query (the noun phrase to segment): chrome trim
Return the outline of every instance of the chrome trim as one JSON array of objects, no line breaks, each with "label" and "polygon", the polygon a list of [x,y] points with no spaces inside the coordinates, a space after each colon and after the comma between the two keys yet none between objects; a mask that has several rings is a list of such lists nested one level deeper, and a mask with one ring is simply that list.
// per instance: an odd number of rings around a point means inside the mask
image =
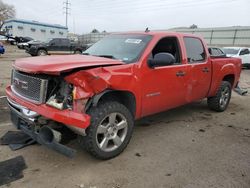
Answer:
[{"label": "chrome trim", "polygon": [[[19,116],[20,117],[32,123],[34,123],[34,122],[40,114],[37,113],[37,112],[29,110],[29,109],[15,102],[9,98],[7,97],[8,104],[11,110],[18,114]],[[86,136],[86,133],[84,128],[81,128],[68,125],[64,125],[67,127],[71,130],[77,134],[82,136]]]},{"label": "chrome trim", "polygon": [[[14,70],[12,70],[11,81],[11,89],[15,95],[19,96],[21,98],[36,104],[41,104],[46,102],[47,91],[48,85],[48,81],[47,79],[43,79],[28,75],[23,74],[18,72]],[[41,81],[41,84],[39,96],[39,102],[38,100],[34,100],[24,96],[16,91],[14,86],[13,84],[13,80],[15,76],[13,75],[18,74],[23,76],[29,78],[35,79]]]},{"label": "chrome trim", "polygon": [[39,101],[33,100],[23,96],[16,91],[15,90],[13,86],[14,85],[11,85],[11,89],[14,94],[19,97],[30,102],[37,104],[41,104],[41,102]]},{"label": "chrome trim", "polygon": [[17,114],[25,119],[26,119],[33,122],[35,121],[36,117],[37,117],[40,115],[36,112],[32,111],[27,108],[23,106],[18,104],[9,98],[7,97],[8,104],[11,109],[12,110],[17,113]]},{"label": "chrome trim", "polygon": [[152,97],[157,96],[161,94],[161,92],[157,92],[153,93],[150,93],[146,94],[146,97]]}]

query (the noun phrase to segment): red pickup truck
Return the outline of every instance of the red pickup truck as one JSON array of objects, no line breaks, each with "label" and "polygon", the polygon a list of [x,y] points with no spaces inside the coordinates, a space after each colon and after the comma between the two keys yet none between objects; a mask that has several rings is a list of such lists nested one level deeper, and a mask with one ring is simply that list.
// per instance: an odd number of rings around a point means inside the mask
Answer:
[{"label": "red pickup truck", "polygon": [[241,69],[241,60],[236,58],[218,57],[210,56],[206,45],[202,38],[193,35],[167,32],[137,32],[133,33],[123,33],[111,34],[98,42],[88,49],[81,55],[34,57],[15,60],[13,67],[11,85],[6,88],[7,97],[11,112],[11,117],[13,124],[39,142],[68,156],[73,156],[75,151],[59,142],[63,135],[60,128],[69,128],[77,134],[79,142],[90,154],[101,159],[107,159],[117,156],[126,148],[131,138],[135,120],[153,114],[206,98],[210,109],[221,112],[226,109],[230,101],[232,88],[236,86],[239,80]]}]

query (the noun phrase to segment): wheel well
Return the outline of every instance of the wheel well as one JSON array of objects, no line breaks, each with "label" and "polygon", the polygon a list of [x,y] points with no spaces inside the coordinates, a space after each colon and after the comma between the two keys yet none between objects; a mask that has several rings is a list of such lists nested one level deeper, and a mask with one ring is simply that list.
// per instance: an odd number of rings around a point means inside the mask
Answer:
[{"label": "wheel well", "polygon": [[229,75],[224,76],[223,81],[229,81],[227,82],[231,83],[232,88],[234,83],[235,77],[233,74],[229,74]]},{"label": "wheel well", "polygon": [[128,109],[135,118],[136,108],[136,102],[134,94],[128,91],[115,91],[111,90],[106,92],[100,97],[101,98],[97,101],[99,102],[107,100],[114,100],[119,102],[128,108]]},{"label": "wheel well", "polygon": [[74,52],[78,51],[82,52],[82,49],[78,48],[77,47],[74,51]]}]

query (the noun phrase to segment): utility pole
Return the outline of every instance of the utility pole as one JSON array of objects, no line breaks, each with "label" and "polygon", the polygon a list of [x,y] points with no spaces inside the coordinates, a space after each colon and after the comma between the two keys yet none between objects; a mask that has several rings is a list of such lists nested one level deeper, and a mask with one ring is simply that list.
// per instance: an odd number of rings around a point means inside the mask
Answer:
[{"label": "utility pole", "polygon": [[72,4],[68,2],[70,1],[68,0],[67,0],[64,2],[62,3],[65,4],[65,7],[62,8],[66,10],[65,11],[64,13],[66,14],[66,26],[68,29],[68,15],[70,15],[69,11],[70,9],[70,7],[68,7]]}]

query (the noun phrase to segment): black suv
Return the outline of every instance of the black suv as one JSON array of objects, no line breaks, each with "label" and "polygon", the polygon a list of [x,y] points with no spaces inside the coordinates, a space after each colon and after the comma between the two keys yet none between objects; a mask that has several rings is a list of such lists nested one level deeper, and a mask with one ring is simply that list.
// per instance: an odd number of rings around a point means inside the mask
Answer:
[{"label": "black suv", "polygon": [[26,47],[26,52],[33,56],[40,56],[56,54],[79,54],[87,48],[84,46],[82,46],[74,42],[71,42],[69,39],[65,38],[52,38],[54,39],[50,39],[44,42],[32,44],[30,44],[27,49]]}]

